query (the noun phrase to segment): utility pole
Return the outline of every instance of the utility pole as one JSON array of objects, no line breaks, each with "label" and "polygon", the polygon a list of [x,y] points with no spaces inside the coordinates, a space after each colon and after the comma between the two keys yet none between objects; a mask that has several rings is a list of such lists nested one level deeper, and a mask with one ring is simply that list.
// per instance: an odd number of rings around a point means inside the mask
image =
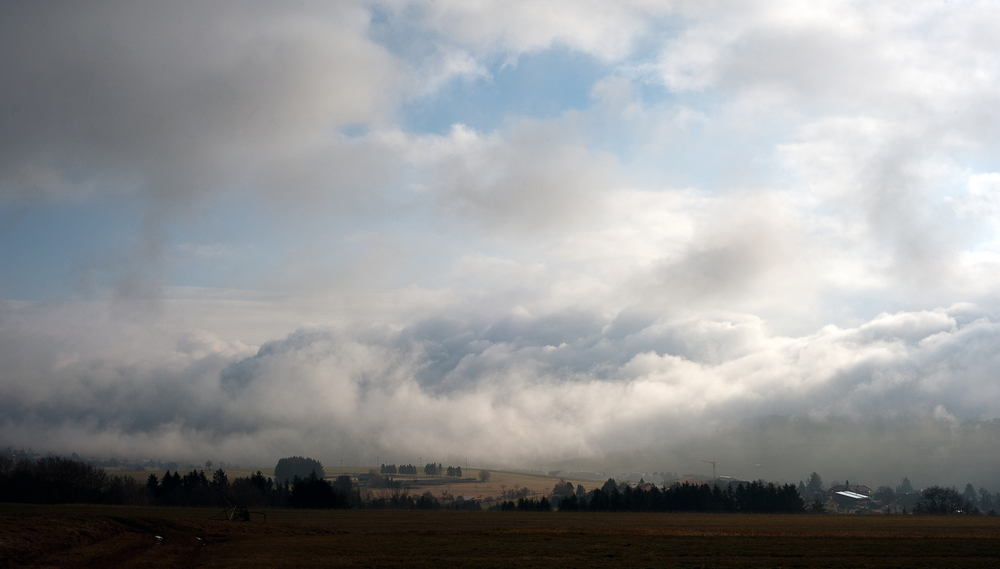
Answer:
[{"label": "utility pole", "polygon": [[713,484],[715,484],[717,480],[716,473],[716,461],[714,460],[710,461],[706,460],[701,460],[701,462],[710,463],[713,467]]}]

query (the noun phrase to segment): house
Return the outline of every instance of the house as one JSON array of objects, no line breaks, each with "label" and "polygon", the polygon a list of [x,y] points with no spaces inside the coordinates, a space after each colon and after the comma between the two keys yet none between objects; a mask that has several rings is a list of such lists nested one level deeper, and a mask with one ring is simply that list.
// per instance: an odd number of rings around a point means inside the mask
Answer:
[{"label": "house", "polygon": [[852,485],[848,483],[848,484],[837,485],[830,488],[827,492],[827,495],[839,492],[849,492],[866,496],[870,498],[873,496],[874,492],[870,487],[863,485]]},{"label": "house", "polygon": [[911,510],[905,504],[899,501],[895,500],[890,502],[881,508],[880,509],[882,513],[891,514],[898,514],[907,513]]},{"label": "house", "polygon": [[845,490],[830,492],[824,506],[828,512],[839,513],[859,513],[870,510],[872,502],[870,496]]},{"label": "house", "polygon": [[687,484],[696,485],[701,486],[699,485],[707,484],[707,482],[699,478],[693,477],[685,477],[674,480],[671,485],[680,485]]}]

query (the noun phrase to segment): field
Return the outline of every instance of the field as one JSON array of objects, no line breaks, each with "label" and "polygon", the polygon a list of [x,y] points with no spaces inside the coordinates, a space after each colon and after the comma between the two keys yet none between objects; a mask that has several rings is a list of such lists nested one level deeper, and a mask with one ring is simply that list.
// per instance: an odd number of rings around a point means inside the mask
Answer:
[{"label": "field", "polygon": [[662,514],[594,514],[501,512],[267,511],[267,521],[231,522],[208,520],[217,510],[202,509],[16,505],[0,503],[0,567],[289,567],[312,566],[347,567],[995,567],[1000,566],[1000,518],[989,517],[680,515]]}]

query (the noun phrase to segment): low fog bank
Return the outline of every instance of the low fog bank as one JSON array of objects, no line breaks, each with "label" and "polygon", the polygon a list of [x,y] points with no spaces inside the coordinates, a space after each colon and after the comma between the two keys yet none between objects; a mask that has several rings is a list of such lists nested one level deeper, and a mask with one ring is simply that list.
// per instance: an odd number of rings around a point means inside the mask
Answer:
[{"label": "low fog bank", "polygon": [[[772,416],[747,419],[738,425],[677,441],[667,435],[657,448],[636,448],[599,455],[557,460],[541,455],[531,462],[476,459],[470,466],[537,472],[604,481],[607,477],[661,483],[661,475],[692,476],[710,480],[714,460],[717,476],[745,480],[763,480],[794,483],[807,480],[812,471],[819,473],[828,484],[836,481],[875,487],[882,486],[896,487],[905,476],[918,489],[934,485],[984,487],[992,491],[1000,490],[1000,471],[994,458],[1000,454],[1000,420],[961,422],[948,418],[855,419],[847,417],[807,418],[791,416]],[[340,456],[348,456],[344,464],[354,466],[375,466],[378,459],[381,463],[464,462],[453,449],[437,454],[413,455],[405,449],[375,449],[382,454],[369,459],[360,452],[329,454],[329,447],[317,442],[310,444],[286,444],[298,453],[318,457],[327,467],[340,464]],[[158,454],[155,449],[144,449],[148,454],[129,456],[117,455],[118,459],[141,460],[180,459],[175,453]],[[206,456],[215,457],[222,448],[190,446],[200,450],[200,457],[183,457],[196,465]],[[242,466],[267,467],[276,462],[274,456],[250,458]],[[40,437],[24,437],[45,446],[53,433]],[[52,450],[44,446],[31,449],[43,455]],[[15,450],[29,445],[11,444]],[[84,443],[83,448],[95,449]]]},{"label": "low fog bank", "polygon": [[967,304],[945,309],[884,314],[850,329],[828,326],[802,337],[775,336],[758,317],[736,314],[664,314],[642,317],[569,310],[537,316],[515,313],[496,319],[428,317],[402,326],[348,324],[300,329],[284,337],[256,346],[201,330],[75,323],[63,337],[51,327],[30,328],[30,314],[9,309],[0,326],[0,445],[93,456],[267,465],[286,455],[312,456],[328,464],[420,463],[430,461],[488,467],[652,472],[711,473],[707,460],[716,460],[718,475],[797,482],[816,470],[826,479],[888,485],[907,475],[916,485],[938,483],[1000,486],[996,464],[1000,402],[995,374],[1000,327],[989,313]]},{"label": "low fog bank", "polygon": [[712,474],[712,465],[703,461],[716,461],[716,474],[743,480],[761,479],[796,483],[817,471],[825,480],[863,484],[873,488],[884,485],[894,487],[906,476],[917,489],[937,484],[963,487],[968,483],[995,491],[1000,490],[1000,470],[995,459],[1000,453],[1000,420],[960,422],[952,418],[857,418],[843,417],[809,418],[790,416],[769,416],[744,420],[738,425],[666,444],[658,449],[636,449],[626,452],[610,453],[602,457],[565,461],[546,465],[551,469],[577,469],[586,466],[611,474],[629,472],[670,472],[682,476],[691,474],[708,479]]}]

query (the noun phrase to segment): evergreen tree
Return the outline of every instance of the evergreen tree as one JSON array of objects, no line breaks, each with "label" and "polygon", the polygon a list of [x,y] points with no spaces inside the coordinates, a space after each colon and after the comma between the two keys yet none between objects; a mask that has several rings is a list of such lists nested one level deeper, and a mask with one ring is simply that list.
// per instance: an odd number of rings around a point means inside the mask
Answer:
[{"label": "evergreen tree", "polygon": [[806,493],[810,495],[819,493],[823,491],[823,481],[821,477],[817,472],[811,473],[806,482]]},{"label": "evergreen tree", "polygon": [[914,489],[911,484],[911,483],[907,477],[904,477],[901,482],[896,488],[896,494],[902,494],[902,495],[914,493]]},{"label": "evergreen tree", "polygon": [[157,477],[155,473],[151,473],[147,478],[146,486],[154,497],[156,496],[158,489],[159,482]]},{"label": "evergreen tree", "polygon": [[292,479],[295,477],[304,478],[308,477],[311,473],[315,473],[317,478],[322,479],[325,475],[323,465],[318,461],[314,459],[305,457],[294,456],[280,459],[275,468],[275,476],[281,483]]},{"label": "evergreen tree", "polygon": [[213,473],[212,484],[211,482],[212,487],[219,491],[223,491],[227,488],[229,484],[228,477],[225,471],[221,468]]}]

